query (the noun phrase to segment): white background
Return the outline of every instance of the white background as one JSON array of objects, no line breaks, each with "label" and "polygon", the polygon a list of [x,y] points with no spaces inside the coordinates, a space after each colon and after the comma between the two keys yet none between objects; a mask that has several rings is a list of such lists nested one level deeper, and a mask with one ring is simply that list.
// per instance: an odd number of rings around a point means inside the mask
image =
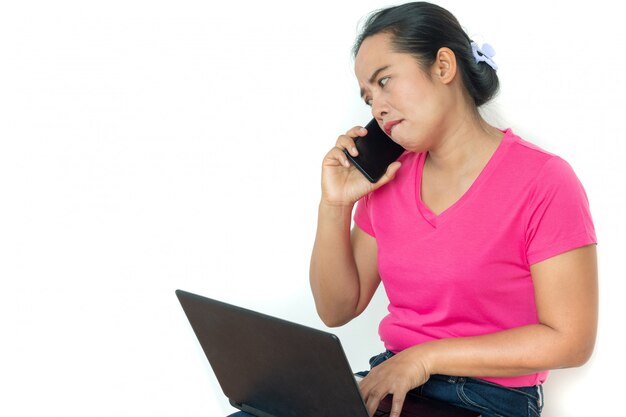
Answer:
[{"label": "white background", "polygon": [[[0,416],[221,416],[230,411],[173,292],[179,287],[322,329],[308,287],[308,264],[315,231],[322,157],[343,131],[369,120],[369,110],[360,102],[350,51],[359,20],[370,11],[388,4],[380,1],[238,2],[110,0],[106,1],[21,1],[0,5],[0,398]],[[613,2],[485,1],[443,1],[473,37],[490,43],[496,48],[502,92],[484,113],[498,127],[512,127],[520,135],[569,161],[587,189],[600,243],[601,319],[595,355],[583,369],[554,371],[546,385],[545,416],[590,416],[621,408],[619,384],[624,373],[623,349],[625,196],[623,183],[626,47],[623,17]],[[380,292],[364,315],[336,331],[355,370],[367,367],[367,358],[383,349],[375,329],[386,308]]]}]

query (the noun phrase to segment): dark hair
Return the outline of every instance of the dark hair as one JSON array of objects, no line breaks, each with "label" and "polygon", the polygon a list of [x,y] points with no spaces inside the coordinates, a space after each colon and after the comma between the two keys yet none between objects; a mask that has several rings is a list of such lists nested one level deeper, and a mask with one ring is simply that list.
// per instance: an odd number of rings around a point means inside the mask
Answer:
[{"label": "dark hair", "polygon": [[477,107],[483,105],[497,94],[499,87],[499,81],[495,70],[485,62],[476,62],[472,50],[471,41],[456,18],[447,10],[439,6],[425,2],[413,2],[398,6],[382,9],[375,12],[368,17],[353,47],[353,55],[356,56],[362,43],[366,38],[379,33],[388,33],[392,35],[392,44],[395,52],[408,53],[417,58],[426,73],[435,61],[438,50],[443,47],[447,47],[454,52],[461,75],[463,84]]}]

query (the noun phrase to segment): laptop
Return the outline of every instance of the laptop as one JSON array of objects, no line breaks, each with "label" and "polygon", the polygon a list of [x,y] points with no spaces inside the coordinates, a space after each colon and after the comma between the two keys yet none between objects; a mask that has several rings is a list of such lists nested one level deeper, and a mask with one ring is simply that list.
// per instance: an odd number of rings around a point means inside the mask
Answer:
[{"label": "laptop", "polygon": [[[370,417],[338,337],[333,334],[287,321],[177,289],[176,294],[224,393],[235,408],[259,417]],[[479,414],[460,408],[437,402],[409,393],[406,398],[401,417],[471,417]],[[391,409],[391,396],[387,396],[381,403],[375,416],[388,416]]]}]

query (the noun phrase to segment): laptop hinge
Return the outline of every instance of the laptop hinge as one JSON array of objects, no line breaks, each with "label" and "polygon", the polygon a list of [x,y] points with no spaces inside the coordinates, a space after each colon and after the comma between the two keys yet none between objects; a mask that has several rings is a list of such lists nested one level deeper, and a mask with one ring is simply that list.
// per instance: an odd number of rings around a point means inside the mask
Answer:
[{"label": "laptop hinge", "polygon": [[240,410],[248,413],[258,417],[276,417],[276,416],[255,408],[244,403],[237,403],[231,400],[229,400],[231,404],[232,405]]}]

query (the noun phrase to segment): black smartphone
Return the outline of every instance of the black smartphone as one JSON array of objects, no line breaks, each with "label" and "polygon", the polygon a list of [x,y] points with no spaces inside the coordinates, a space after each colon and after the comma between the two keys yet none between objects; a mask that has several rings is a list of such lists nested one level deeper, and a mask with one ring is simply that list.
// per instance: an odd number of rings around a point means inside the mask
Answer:
[{"label": "black smartphone", "polygon": [[370,182],[375,183],[384,175],[388,166],[397,159],[404,152],[404,148],[396,143],[380,128],[376,119],[372,119],[365,127],[368,133],[364,136],[355,139],[355,144],[358,151],[358,156],[354,157],[350,155],[348,151],[344,150],[345,155],[352,163]]}]

